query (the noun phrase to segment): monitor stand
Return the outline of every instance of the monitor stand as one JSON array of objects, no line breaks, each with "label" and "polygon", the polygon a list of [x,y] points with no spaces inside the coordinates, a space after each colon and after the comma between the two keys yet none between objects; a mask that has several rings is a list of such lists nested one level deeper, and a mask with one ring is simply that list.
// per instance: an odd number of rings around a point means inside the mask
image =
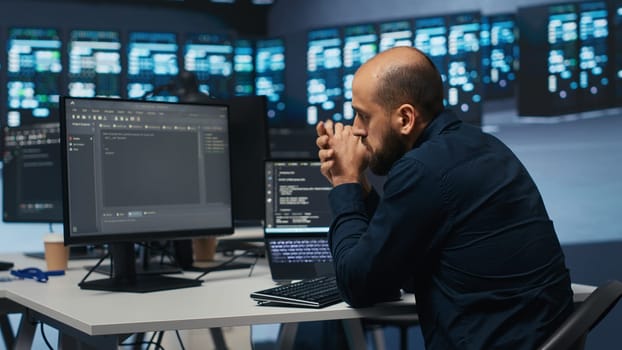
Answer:
[{"label": "monitor stand", "polygon": [[[174,264],[157,262],[151,257],[149,246],[140,246],[141,251],[140,258],[136,263],[136,273],[140,275],[176,274],[178,274],[183,272],[182,268]],[[92,266],[85,266],[86,269],[95,272],[107,275],[111,274],[111,265],[100,265],[96,267]]]},{"label": "monitor stand", "polygon": [[81,289],[97,290],[104,291],[135,292],[140,293],[183,288],[192,287],[201,285],[202,280],[164,276],[157,274],[143,274],[141,275],[136,273],[136,264],[134,246],[133,242],[126,242],[122,243],[114,243],[109,245],[111,251],[111,255],[113,270],[112,275],[108,278],[90,281],[81,281],[79,285]]}]

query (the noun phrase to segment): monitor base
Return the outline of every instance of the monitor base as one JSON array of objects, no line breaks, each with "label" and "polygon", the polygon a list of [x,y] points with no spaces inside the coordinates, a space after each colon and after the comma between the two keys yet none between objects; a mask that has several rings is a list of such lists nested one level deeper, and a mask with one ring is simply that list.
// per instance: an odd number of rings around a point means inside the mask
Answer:
[{"label": "monitor base", "polygon": [[119,292],[125,292],[142,293],[177,289],[200,286],[202,284],[201,280],[163,276],[159,275],[137,275],[130,280],[126,279],[122,279],[112,278],[81,282],[79,285],[80,289]]}]

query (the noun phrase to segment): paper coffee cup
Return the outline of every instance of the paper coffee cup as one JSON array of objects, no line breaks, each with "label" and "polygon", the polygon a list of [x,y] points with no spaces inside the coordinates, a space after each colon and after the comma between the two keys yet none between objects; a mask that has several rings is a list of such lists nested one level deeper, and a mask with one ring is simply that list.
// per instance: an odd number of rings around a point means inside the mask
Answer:
[{"label": "paper coffee cup", "polygon": [[67,269],[69,254],[69,247],[64,246],[64,240],[62,234],[48,234],[44,236],[44,254],[47,267],[47,271],[52,271],[65,270]]},{"label": "paper coffee cup", "polygon": [[217,241],[216,237],[206,237],[202,238],[196,238],[192,240],[193,252],[194,261],[213,261],[216,250],[217,245]]}]

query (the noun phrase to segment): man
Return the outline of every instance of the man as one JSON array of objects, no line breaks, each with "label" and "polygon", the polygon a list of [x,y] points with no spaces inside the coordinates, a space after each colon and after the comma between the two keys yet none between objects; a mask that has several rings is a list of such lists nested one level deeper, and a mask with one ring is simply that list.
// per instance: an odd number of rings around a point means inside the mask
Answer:
[{"label": "man", "polygon": [[[511,151],[497,139],[474,126],[463,123],[451,112],[443,109],[443,88],[440,75],[430,60],[415,48],[399,47],[380,53],[360,67],[353,80],[353,106],[356,116],[352,126],[322,122],[317,125],[319,157],[322,162],[321,171],[334,187],[329,195],[334,220],[331,226],[329,236],[339,287],[346,302],[357,308],[399,297],[400,289],[409,282],[414,292],[422,331],[427,349],[534,349],[565,319],[572,309],[572,292],[562,250],[537,188],[527,171]],[[367,167],[374,173],[387,176],[382,199],[370,186],[364,174]]]}]

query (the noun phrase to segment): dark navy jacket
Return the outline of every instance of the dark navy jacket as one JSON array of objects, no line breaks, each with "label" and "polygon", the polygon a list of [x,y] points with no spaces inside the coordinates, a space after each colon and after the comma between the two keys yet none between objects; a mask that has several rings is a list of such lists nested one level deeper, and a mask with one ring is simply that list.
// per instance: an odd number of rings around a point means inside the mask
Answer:
[{"label": "dark navy jacket", "polygon": [[547,337],[572,310],[572,292],[562,250],[537,188],[527,171],[513,153],[497,139],[474,126],[463,123],[451,112],[445,111],[431,122],[412,149],[394,164],[387,177],[382,199],[374,191],[366,197],[360,184],[346,184],[335,187],[329,194],[334,219],[329,235],[339,286],[345,300],[356,308],[399,297],[399,290],[407,284],[413,285],[422,332],[428,349],[533,349]]}]

